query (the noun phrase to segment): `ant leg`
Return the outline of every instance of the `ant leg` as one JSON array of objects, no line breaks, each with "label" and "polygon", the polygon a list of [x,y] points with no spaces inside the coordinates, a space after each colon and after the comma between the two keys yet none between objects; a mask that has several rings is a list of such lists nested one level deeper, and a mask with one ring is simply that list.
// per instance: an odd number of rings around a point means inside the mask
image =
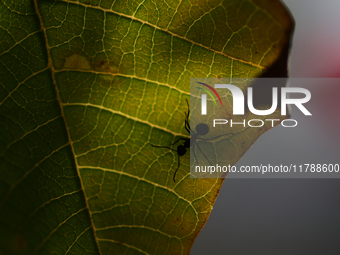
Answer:
[{"label": "ant leg", "polygon": [[176,169],[174,174],[173,177],[173,181],[176,182],[175,179],[176,174],[180,166],[180,159],[178,154],[178,165],[177,169]]},{"label": "ant leg", "polygon": [[160,146],[152,145],[151,143],[151,146],[159,148],[166,148],[176,152],[178,156],[178,166],[176,170],[175,171],[173,178],[174,182],[176,182],[175,179],[176,174],[180,166],[180,159],[178,154],[177,151],[169,147],[165,146]]},{"label": "ant leg", "polygon": [[195,142],[192,147],[193,154],[196,162],[198,163],[198,162],[195,152]]},{"label": "ant leg", "polygon": [[198,148],[208,162],[209,162],[210,166],[212,166],[211,162],[209,160],[205,155],[197,143],[198,142],[195,142]]},{"label": "ant leg", "polygon": [[227,133],[229,134],[220,135],[209,139],[199,138],[197,139],[207,141],[216,139],[217,138],[225,136],[228,137],[229,135],[233,135],[235,133]]},{"label": "ant leg", "polygon": [[151,144],[152,147],[162,148],[166,148],[171,150],[177,152],[177,150],[175,150],[169,147],[165,146],[159,146],[153,145]]},{"label": "ant leg", "polygon": [[173,143],[169,145],[174,145],[175,144],[181,140],[187,140],[189,138],[180,138],[178,139]]}]

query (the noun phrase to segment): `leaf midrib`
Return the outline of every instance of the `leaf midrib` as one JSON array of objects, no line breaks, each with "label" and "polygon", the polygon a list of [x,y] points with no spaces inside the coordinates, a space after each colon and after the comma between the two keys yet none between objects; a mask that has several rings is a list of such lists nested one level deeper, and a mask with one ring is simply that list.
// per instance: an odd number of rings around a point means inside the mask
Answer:
[{"label": "leaf midrib", "polygon": [[64,122],[67,134],[68,139],[72,152],[76,169],[84,196],[86,206],[86,210],[88,211],[90,219],[92,229],[99,254],[102,254],[96,233],[95,227],[91,214],[90,206],[89,206],[84,186],[83,181],[82,181],[76,156],[73,145],[67,125],[66,119],[60,96],[60,94],[55,77],[55,70],[54,68],[52,59],[50,49],[46,32],[46,29],[44,25],[42,16],[37,2],[39,0],[34,0],[34,5],[39,21],[42,31],[43,31],[46,48],[46,50],[48,58],[48,66],[51,70],[52,81],[56,91],[57,99]]}]

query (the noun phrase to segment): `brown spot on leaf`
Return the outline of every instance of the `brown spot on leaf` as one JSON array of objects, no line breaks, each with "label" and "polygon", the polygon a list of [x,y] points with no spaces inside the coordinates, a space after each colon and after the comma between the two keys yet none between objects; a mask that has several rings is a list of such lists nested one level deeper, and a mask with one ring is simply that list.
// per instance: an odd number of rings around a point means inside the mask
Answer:
[{"label": "brown spot on leaf", "polygon": [[26,247],[26,242],[24,238],[21,236],[17,236],[14,240],[14,244],[16,248],[17,251],[19,251],[23,249],[24,249],[25,245]]},{"label": "brown spot on leaf", "polygon": [[100,72],[109,73],[113,74],[118,73],[118,68],[114,65],[109,62],[110,61],[104,60],[102,60],[94,64],[94,70]]},{"label": "brown spot on leaf", "polygon": [[91,68],[90,62],[87,59],[87,58],[81,55],[77,54],[73,54],[65,60],[64,67],[62,68],[67,69],[71,69],[86,70],[90,70]]}]

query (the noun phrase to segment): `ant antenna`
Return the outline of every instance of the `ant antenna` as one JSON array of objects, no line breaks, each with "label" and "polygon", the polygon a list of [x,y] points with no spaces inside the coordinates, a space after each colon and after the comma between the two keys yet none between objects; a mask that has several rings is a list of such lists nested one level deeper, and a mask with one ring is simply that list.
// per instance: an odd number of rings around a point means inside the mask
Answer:
[{"label": "ant antenna", "polygon": [[188,120],[189,119],[190,109],[188,99],[185,99],[187,104],[188,110],[188,112],[186,112],[186,119]]}]

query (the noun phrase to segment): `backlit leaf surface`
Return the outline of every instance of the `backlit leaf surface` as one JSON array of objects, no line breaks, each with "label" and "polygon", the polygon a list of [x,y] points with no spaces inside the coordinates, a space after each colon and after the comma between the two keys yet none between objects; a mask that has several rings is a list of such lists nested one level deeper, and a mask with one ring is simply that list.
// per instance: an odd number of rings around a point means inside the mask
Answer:
[{"label": "backlit leaf surface", "polygon": [[[190,77],[258,77],[277,60],[288,42],[292,25],[291,17],[278,0],[191,0],[187,1],[153,0],[92,0],[78,1],[2,0],[0,6],[0,254],[188,254],[195,238],[208,218],[223,181],[219,179],[191,179],[189,172],[189,153],[182,157],[176,184],[171,180],[177,165],[177,155],[171,151],[152,147],[151,144],[168,145],[180,136],[189,137],[184,127],[186,100],[189,96]],[[243,131],[231,139],[236,146],[240,145],[232,160],[236,162],[259,136],[270,127],[256,132]]]}]

